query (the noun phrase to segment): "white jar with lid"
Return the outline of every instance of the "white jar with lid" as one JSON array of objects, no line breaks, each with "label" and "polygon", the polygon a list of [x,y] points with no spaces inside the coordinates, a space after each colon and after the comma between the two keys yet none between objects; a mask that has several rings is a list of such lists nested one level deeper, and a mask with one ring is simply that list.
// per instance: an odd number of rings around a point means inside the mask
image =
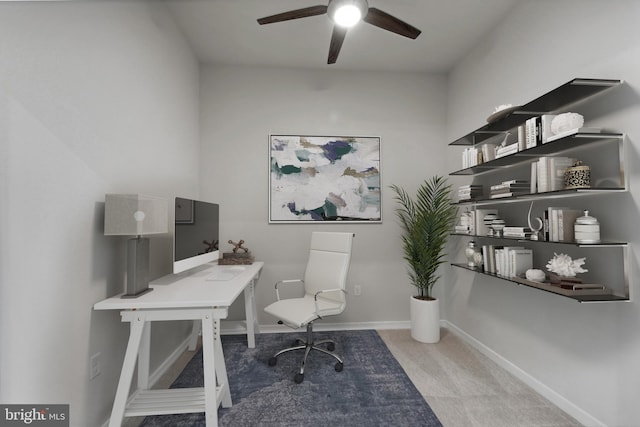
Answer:
[{"label": "white jar with lid", "polygon": [[589,244],[598,243],[600,242],[600,226],[598,220],[594,217],[588,215],[589,211],[585,209],[584,215],[576,219],[574,227],[574,238],[577,243]]}]

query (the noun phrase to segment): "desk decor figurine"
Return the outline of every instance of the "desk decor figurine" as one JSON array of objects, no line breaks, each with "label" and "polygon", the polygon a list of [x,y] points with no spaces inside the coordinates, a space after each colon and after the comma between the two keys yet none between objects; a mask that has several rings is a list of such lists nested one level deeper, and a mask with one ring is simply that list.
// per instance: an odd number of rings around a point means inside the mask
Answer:
[{"label": "desk decor figurine", "polygon": [[218,265],[248,265],[253,264],[254,258],[248,248],[243,247],[245,241],[240,239],[237,243],[231,240],[227,242],[233,246],[232,252],[228,252],[224,253],[222,258],[218,260]]},{"label": "desk decor figurine", "polygon": [[531,214],[533,205],[533,201],[532,200],[528,213],[528,225],[532,232],[530,239],[533,240],[539,240],[539,232],[543,229],[544,223],[541,217],[535,217],[535,221],[537,221],[537,225],[538,226],[534,227],[532,220]]}]

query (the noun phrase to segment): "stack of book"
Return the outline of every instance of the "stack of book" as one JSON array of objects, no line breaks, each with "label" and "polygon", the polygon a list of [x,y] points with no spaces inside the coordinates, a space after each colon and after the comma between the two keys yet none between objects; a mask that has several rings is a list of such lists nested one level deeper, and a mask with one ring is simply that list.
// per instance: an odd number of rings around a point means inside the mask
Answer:
[{"label": "stack of book", "polygon": [[466,200],[470,200],[475,199],[482,196],[483,192],[483,185],[464,185],[459,187],[458,188],[458,199],[461,201]]},{"label": "stack of book", "polygon": [[532,230],[528,227],[514,226],[505,226],[503,230],[503,237],[520,238],[528,238],[532,235]]},{"label": "stack of book", "polygon": [[493,185],[490,188],[490,199],[499,198],[510,197],[529,193],[531,188],[529,181],[523,180],[514,179],[512,180],[505,181],[499,184]]},{"label": "stack of book", "polygon": [[503,146],[501,146],[496,149],[496,153],[495,158],[499,158],[517,153],[519,150],[519,146],[517,142],[516,142],[509,145]]}]

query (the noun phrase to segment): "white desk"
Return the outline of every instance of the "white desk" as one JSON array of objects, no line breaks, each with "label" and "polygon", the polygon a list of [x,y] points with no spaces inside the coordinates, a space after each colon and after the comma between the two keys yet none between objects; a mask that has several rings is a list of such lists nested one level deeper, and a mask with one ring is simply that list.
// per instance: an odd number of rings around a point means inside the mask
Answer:
[{"label": "white desk", "polygon": [[[109,427],[121,426],[124,417],[145,415],[205,412],[206,425],[217,426],[217,406],[230,407],[232,404],[219,334],[220,320],[227,317],[229,307],[244,290],[248,346],[254,348],[257,323],[254,290],[264,262],[255,262],[230,280],[206,280],[222,269],[233,267],[211,264],[207,267],[175,275],[169,275],[154,281],[150,285],[154,290],[137,298],[123,299],[118,295],[94,304],[94,310],[121,310],[122,322],[130,322],[130,334],[110,420]],[[204,376],[204,387],[191,389],[149,390],[150,321],[193,320],[202,325]],[[138,364],[138,388],[127,405],[127,400],[137,358]]]}]

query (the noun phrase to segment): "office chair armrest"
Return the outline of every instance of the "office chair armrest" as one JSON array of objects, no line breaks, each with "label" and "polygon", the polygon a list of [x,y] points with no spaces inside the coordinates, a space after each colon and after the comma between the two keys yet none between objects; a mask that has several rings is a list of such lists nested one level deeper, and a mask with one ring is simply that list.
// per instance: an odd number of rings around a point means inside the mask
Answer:
[{"label": "office chair armrest", "polygon": [[276,281],[275,287],[277,299],[279,301],[280,299],[279,290],[278,288],[279,284],[286,284],[297,283],[303,285],[304,285],[304,281],[301,279],[289,279],[287,280],[281,280],[277,282]]},{"label": "office chair armrest", "polygon": [[318,304],[318,297],[320,294],[327,293],[341,292],[347,295],[347,294],[346,290],[339,288],[334,288],[336,289],[331,289],[321,290],[315,293],[314,295],[315,307],[317,316],[318,315],[320,315],[320,310]]}]

